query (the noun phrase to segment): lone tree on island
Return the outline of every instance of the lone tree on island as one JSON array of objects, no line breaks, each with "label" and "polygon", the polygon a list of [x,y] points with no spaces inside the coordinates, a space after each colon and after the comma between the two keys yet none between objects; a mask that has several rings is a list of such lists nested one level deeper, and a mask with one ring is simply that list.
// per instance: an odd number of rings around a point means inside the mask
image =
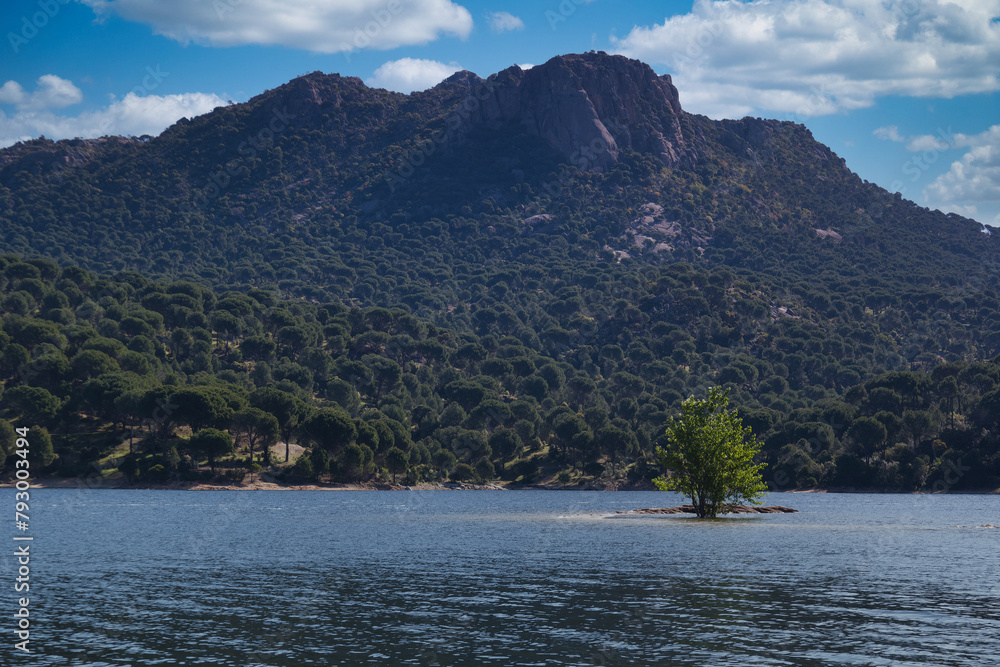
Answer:
[{"label": "lone tree on island", "polygon": [[766,464],[755,464],[754,459],[761,447],[749,427],[745,427],[734,409],[728,409],[728,391],[713,386],[705,399],[690,397],[683,402],[681,415],[670,419],[666,430],[667,448],[657,447],[656,451],[660,465],[671,471],[653,480],[659,490],[676,491],[690,497],[699,518],[713,518],[728,505],[743,501],[759,505],[767,487],[762,478],[761,471]]}]

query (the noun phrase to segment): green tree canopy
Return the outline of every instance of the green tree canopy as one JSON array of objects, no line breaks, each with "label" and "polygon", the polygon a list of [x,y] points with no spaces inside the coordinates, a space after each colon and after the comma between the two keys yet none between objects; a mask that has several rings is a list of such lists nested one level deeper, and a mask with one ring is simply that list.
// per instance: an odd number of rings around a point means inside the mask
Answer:
[{"label": "green tree canopy", "polygon": [[32,475],[36,476],[41,473],[43,469],[51,465],[58,457],[54,451],[52,441],[48,432],[45,428],[37,426],[32,426],[28,432],[27,439],[29,443],[29,451],[28,456],[31,466]]},{"label": "green tree canopy", "polygon": [[290,457],[290,443],[292,435],[300,420],[305,412],[305,405],[291,394],[272,387],[263,387],[250,394],[250,404],[274,415],[278,421],[281,440],[285,442],[286,446],[285,461],[288,462]]},{"label": "green tree canopy", "polygon": [[12,453],[15,449],[16,440],[18,436],[12,424],[6,420],[0,418],[0,471],[3,470],[8,453]]},{"label": "green tree canopy", "polygon": [[176,419],[182,423],[186,423],[195,431],[208,428],[226,427],[234,412],[227,403],[225,394],[213,387],[198,387],[183,387],[171,395],[171,400],[177,404]]},{"label": "green tree canopy", "polygon": [[349,479],[354,479],[364,472],[365,467],[372,461],[373,455],[373,451],[366,445],[360,444],[351,444],[344,449],[341,458],[341,463],[345,476]]},{"label": "green tree canopy", "polygon": [[189,441],[189,447],[202,456],[206,456],[214,472],[216,459],[231,453],[234,447],[232,438],[228,433],[212,428],[205,428],[194,434]]},{"label": "green tree canopy", "polygon": [[325,408],[314,411],[302,424],[302,431],[308,438],[326,450],[335,453],[354,441],[357,435],[357,431],[353,421],[345,411],[338,408]]},{"label": "green tree canopy", "polygon": [[393,478],[393,483],[395,483],[397,474],[405,472],[408,466],[409,462],[408,458],[405,452],[396,447],[392,447],[386,455],[385,460],[386,466]]},{"label": "green tree canopy", "polygon": [[713,386],[705,399],[689,398],[682,403],[680,416],[671,418],[666,429],[667,445],[656,450],[660,465],[670,470],[670,474],[658,477],[653,481],[662,491],[676,491],[690,497],[699,518],[713,518],[729,504],[745,501],[758,505],[766,488],[760,473],[765,464],[753,463],[761,447],[754,437],[751,428],[743,426],[736,410],[728,408],[728,391]]},{"label": "green tree canopy", "polygon": [[259,408],[249,407],[233,415],[232,424],[230,430],[236,435],[237,441],[241,439],[246,442],[248,449],[249,461],[252,465],[254,449],[258,445],[264,448],[265,454],[264,461],[270,461],[269,448],[278,442],[280,431],[277,419],[271,414]]},{"label": "green tree canopy", "polygon": [[884,425],[873,417],[859,417],[851,426],[847,433],[857,444],[866,462],[870,464],[870,459],[875,449],[885,441],[887,436],[887,431]]},{"label": "green tree canopy", "polygon": [[62,405],[61,401],[44,388],[23,385],[19,385],[5,392],[4,401],[19,411],[23,419],[44,424],[51,424],[55,419]]}]

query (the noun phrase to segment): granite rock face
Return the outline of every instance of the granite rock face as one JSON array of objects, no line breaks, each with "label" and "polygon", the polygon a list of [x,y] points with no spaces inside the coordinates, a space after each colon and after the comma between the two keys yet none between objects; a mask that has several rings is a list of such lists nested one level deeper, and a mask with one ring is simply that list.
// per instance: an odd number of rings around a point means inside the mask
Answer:
[{"label": "granite rock face", "polygon": [[44,137],[23,142],[0,152],[0,185],[13,186],[17,179],[24,176],[51,177],[60,178],[61,173],[86,164],[111,148],[139,142],[134,138],[112,136],[95,139],[76,139],[54,142]]},{"label": "granite rock face", "polygon": [[681,121],[684,115],[676,89],[668,75],[658,76],[648,65],[624,57],[592,52],[558,57],[526,71],[515,65],[492,76],[486,81],[478,113],[480,122],[494,129],[513,123],[519,125],[528,133],[539,137],[583,171],[602,170],[617,163],[622,150],[628,149],[657,156],[668,166],[693,163],[696,156],[683,135]]}]

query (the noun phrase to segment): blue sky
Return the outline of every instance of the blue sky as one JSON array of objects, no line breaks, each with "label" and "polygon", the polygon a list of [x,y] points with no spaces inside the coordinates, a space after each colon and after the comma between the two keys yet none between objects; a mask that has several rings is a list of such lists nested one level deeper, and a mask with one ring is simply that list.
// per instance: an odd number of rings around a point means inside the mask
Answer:
[{"label": "blue sky", "polygon": [[359,76],[371,85],[405,91],[429,87],[459,68],[485,76],[514,64],[537,65],[558,54],[596,49],[635,57],[674,77],[684,109],[716,118],[750,115],[786,119],[805,124],[862,176],[923,205],[958,212],[996,227],[1000,220],[1000,0],[722,0],[634,2],[610,0],[547,0],[500,2],[468,0],[6,0],[0,12],[0,147],[41,135],[55,138],[157,133],[182,116],[198,115],[230,100],[238,102],[313,70]]}]

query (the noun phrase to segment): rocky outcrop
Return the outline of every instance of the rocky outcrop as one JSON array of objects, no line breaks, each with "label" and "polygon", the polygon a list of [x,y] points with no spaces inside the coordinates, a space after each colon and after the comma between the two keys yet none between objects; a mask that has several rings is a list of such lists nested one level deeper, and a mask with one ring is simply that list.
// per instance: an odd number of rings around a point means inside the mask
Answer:
[{"label": "rocky outcrop", "polygon": [[836,243],[840,243],[843,239],[841,234],[831,229],[824,229],[814,228],[815,232],[819,238],[828,238],[832,239]]},{"label": "rocky outcrop", "polygon": [[782,126],[780,121],[749,117],[738,120],[724,120],[720,121],[721,126],[733,137],[737,138],[742,142],[755,149],[766,145],[772,141],[776,133],[781,131]]},{"label": "rocky outcrop", "polygon": [[58,179],[63,172],[86,164],[109,147],[132,143],[140,140],[131,138],[113,136],[94,139],[76,139],[54,142],[44,137],[17,144],[0,152],[0,183],[11,188],[20,176],[53,177]]},{"label": "rocky outcrop", "polygon": [[[297,124],[308,124],[324,114],[332,115],[346,123],[349,119],[341,110],[345,100],[354,102],[380,100],[380,96],[371,94],[370,90],[360,78],[333,74],[326,74],[317,71],[298,77],[272,91],[267,91],[249,100],[248,105],[254,109],[251,122],[267,124],[275,110],[293,115]],[[368,107],[366,116],[351,118],[354,122],[370,123],[385,118],[378,105]]]},{"label": "rocky outcrop", "polygon": [[478,121],[495,129],[514,123],[520,125],[527,133],[541,138],[570,162],[585,171],[604,169],[617,163],[623,149],[629,149],[657,156],[668,166],[694,163],[694,153],[682,134],[681,121],[683,115],[677,91],[668,75],[659,76],[648,66],[638,61],[601,52],[592,53],[561,56],[526,71],[515,65],[492,76],[486,81],[478,109]]}]

